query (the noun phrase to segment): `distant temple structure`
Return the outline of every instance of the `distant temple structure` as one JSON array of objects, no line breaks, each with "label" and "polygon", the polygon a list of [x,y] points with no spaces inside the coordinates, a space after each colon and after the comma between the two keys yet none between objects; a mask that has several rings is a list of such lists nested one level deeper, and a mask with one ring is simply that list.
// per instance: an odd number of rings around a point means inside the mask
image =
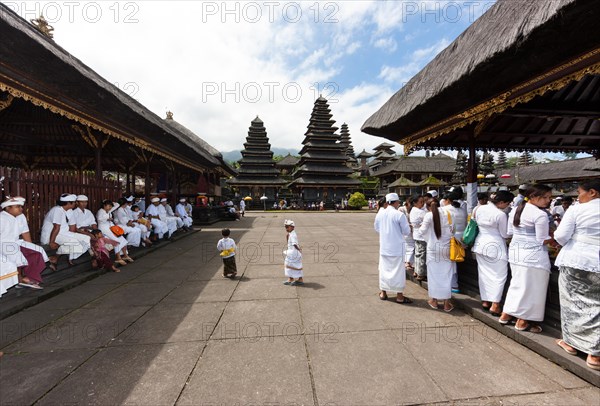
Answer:
[{"label": "distant temple structure", "polygon": [[240,167],[237,171],[239,175],[227,181],[230,186],[238,188],[241,195],[245,197],[249,196],[253,198],[253,203],[260,203],[260,198],[264,195],[271,201],[276,199],[280,188],[284,186],[286,182],[280,175],[280,171],[276,167],[266,130],[263,121],[257,116],[251,123],[243,150],[241,151],[242,157],[239,161]]},{"label": "distant temple structure", "polygon": [[335,133],[338,128],[334,126],[335,122],[332,118],[327,100],[321,96],[315,102],[303,144],[304,146],[300,152],[301,157],[296,170],[293,175],[293,180],[289,186],[299,194],[301,200],[306,202],[317,201],[323,201],[327,203],[331,203],[344,197],[353,189],[360,185],[360,181],[349,176],[355,171],[347,166],[348,155],[346,155],[347,145],[341,142],[340,136]]},{"label": "distant temple structure", "polygon": [[340,136],[340,143],[345,146],[345,153],[348,158],[348,166],[354,169],[358,169],[358,161],[355,155],[354,149],[351,143],[351,139],[349,130],[348,126],[345,122],[341,127]]}]

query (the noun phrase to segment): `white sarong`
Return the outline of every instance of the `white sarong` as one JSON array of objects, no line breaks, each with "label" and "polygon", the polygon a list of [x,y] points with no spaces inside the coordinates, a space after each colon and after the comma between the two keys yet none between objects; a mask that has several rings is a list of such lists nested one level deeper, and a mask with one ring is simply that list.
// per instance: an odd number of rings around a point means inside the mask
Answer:
[{"label": "white sarong", "polygon": [[451,291],[452,287],[451,286],[452,279],[455,267],[455,264],[448,259],[434,260],[437,253],[429,251],[427,253],[427,271],[428,291],[429,297],[441,300],[451,299],[452,292]]},{"label": "white sarong", "polygon": [[503,311],[512,316],[524,320],[541,322],[544,318],[547,291],[550,274],[546,269],[523,266],[511,263],[511,273],[512,277],[506,299]]},{"label": "white sarong", "polygon": [[475,253],[478,266],[478,276],[480,296],[482,301],[488,301],[498,303],[501,301],[508,272],[508,261]]},{"label": "white sarong", "polygon": [[405,287],[406,281],[406,274],[404,260],[404,256],[391,256],[379,255],[379,282],[380,290],[393,293],[402,293]]},{"label": "white sarong", "polygon": [[290,278],[298,279],[303,277],[302,255],[299,251],[292,247],[284,251],[285,259],[284,265],[285,275]]}]

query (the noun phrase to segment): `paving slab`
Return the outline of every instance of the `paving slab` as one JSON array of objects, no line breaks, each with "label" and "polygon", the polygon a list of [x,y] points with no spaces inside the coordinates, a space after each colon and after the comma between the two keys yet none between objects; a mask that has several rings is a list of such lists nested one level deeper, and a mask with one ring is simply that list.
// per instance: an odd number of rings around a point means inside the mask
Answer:
[{"label": "paving slab", "polygon": [[268,337],[282,335],[289,335],[298,334],[303,331],[299,308],[299,304],[297,299],[278,299],[276,300],[262,300],[240,301],[232,302],[228,303],[224,313],[211,339],[224,339],[254,337]]},{"label": "paving slab", "polygon": [[502,334],[496,330],[482,323],[476,323],[473,328],[492,344],[500,347],[511,354],[522,360],[535,369],[546,375],[546,377],[562,387],[568,389],[580,388],[590,386],[587,382],[550,361],[533,352],[529,349]]},{"label": "paving slab", "polygon": [[[583,400],[577,397],[572,393],[566,392],[562,392],[544,393],[540,394],[504,397],[501,399],[502,405],[509,406],[533,405],[538,406],[546,405],[551,406],[561,405],[578,406],[589,406],[594,404],[587,403]],[[600,401],[600,398],[595,400]]]},{"label": "paving slab", "polygon": [[353,284],[346,278],[342,276],[318,277],[312,277],[308,278],[305,273],[305,285],[297,287],[298,296],[302,298],[315,297],[348,297],[349,299],[354,296],[359,296],[359,292]]},{"label": "paving slab", "polygon": [[350,262],[345,260],[335,265],[346,275],[356,275],[360,276],[369,275],[379,275],[377,261],[371,261],[361,262],[363,261]]},{"label": "paving slab", "polygon": [[307,337],[307,343],[317,398],[320,405],[330,404],[334,405],[372,405],[417,404],[443,401],[447,399],[436,383],[400,342],[396,336],[389,331],[379,331],[377,332],[368,332],[337,334],[329,340],[321,336]]},{"label": "paving slab", "polygon": [[295,287],[283,285],[283,281],[287,279],[283,277],[280,279],[251,279],[243,277],[240,281],[238,286],[231,300],[235,301],[244,300],[275,299],[297,298],[296,290]]},{"label": "paving slab", "polygon": [[247,266],[244,276],[250,279],[275,278],[279,280],[285,280],[284,270],[283,263],[282,264],[268,265],[261,265],[251,264]]},{"label": "paving slab", "polygon": [[211,302],[207,303],[177,304],[173,303],[161,303],[151,309],[133,324],[126,329],[116,338],[112,341],[110,345],[122,345],[155,344],[176,342],[199,341],[208,340],[223,312],[226,302]]},{"label": "paving slab", "polygon": [[35,331],[40,329],[52,322],[59,319],[73,310],[65,309],[46,309],[37,306],[23,311],[0,321],[0,349],[30,334]]},{"label": "paving slab", "polygon": [[179,286],[171,291],[171,292],[164,300],[165,303],[186,303],[205,302],[228,301],[237,285],[238,281],[221,278],[217,280],[205,281],[188,281],[184,284]]},{"label": "paving slab", "polygon": [[394,331],[412,354],[434,379],[444,392],[452,399],[477,398],[483,393],[489,396],[502,396],[552,391],[556,389],[556,385],[540,372],[535,370],[520,359],[493,345],[471,326],[469,327],[450,327],[426,329],[410,334],[399,331]]},{"label": "paving slab", "polygon": [[112,284],[90,284],[86,283],[76,289],[71,289],[41,303],[35,306],[36,310],[49,309],[75,309],[81,307],[110,292],[122,285],[116,283]]},{"label": "paving slab", "polygon": [[130,306],[150,306],[158,303],[170,293],[175,288],[169,284],[157,283],[130,283],[120,287],[93,301],[85,305],[84,308],[120,308]]},{"label": "paving slab", "polygon": [[336,332],[368,331],[375,330],[383,330],[388,328],[383,319],[372,307],[369,302],[370,299],[363,297],[354,297],[350,299],[346,299],[342,297],[325,297],[323,298],[300,298],[300,305],[301,313],[307,333],[311,332],[316,333],[323,332],[327,333]]},{"label": "paving slab", "polygon": [[101,350],[80,368],[75,375],[71,375],[40,400],[39,405],[75,404],[104,405],[128,404],[133,405],[157,405],[174,404],[197,360],[205,343],[174,343],[172,344],[111,347]]},{"label": "paving slab", "polygon": [[301,337],[288,338],[284,337],[269,337],[267,338],[248,338],[237,340],[211,340],[177,403],[179,405],[215,404],[222,405],[235,404],[314,405],[308,364],[304,342]]},{"label": "paving slab", "polygon": [[117,336],[132,323],[146,312],[151,307],[132,306],[121,308],[99,308],[79,309],[62,318],[55,323],[49,324],[7,347],[4,351],[9,353],[20,352],[37,352],[50,351],[62,349],[98,348],[108,344],[110,340]]},{"label": "paving slab", "polygon": [[165,269],[154,269],[151,271],[146,273],[135,279],[131,280],[131,283],[137,284],[138,283],[154,283],[167,284],[173,286],[178,285],[182,283],[194,273],[194,271],[178,269],[179,270]]},{"label": "paving slab", "polygon": [[73,350],[24,354],[5,354],[0,360],[0,403],[4,405],[21,405],[32,404],[62,380],[70,373],[92,355],[96,351],[92,350],[79,349]]}]

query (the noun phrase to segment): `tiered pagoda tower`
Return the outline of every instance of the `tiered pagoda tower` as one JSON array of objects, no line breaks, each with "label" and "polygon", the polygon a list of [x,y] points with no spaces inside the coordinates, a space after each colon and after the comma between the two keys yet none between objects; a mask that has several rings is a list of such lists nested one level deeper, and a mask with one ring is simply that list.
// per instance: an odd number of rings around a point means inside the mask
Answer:
[{"label": "tiered pagoda tower", "polygon": [[354,149],[351,143],[351,139],[347,123],[343,123],[341,127],[340,136],[340,143],[345,146],[345,152],[348,158],[348,166],[354,169],[358,169],[358,161],[355,155]]},{"label": "tiered pagoda tower", "polygon": [[341,200],[353,189],[360,185],[359,180],[350,178],[353,170],[347,166],[346,145],[340,142],[340,136],[335,133],[337,129],[334,125],[327,100],[321,96],[315,101],[313,110],[303,144],[304,146],[300,152],[301,157],[296,170],[293,175],[294,180],[290,183],[289,187],[295,189],[300,195],[302,201],[309,202],[323,201],[329,203]]},{"label": "tiered pagoda tower", "polygon": [[272,201],[276,199],[279,189],[285,185],[286,181],[280,177],[280,173],[273,158],[273,153],[271,147],[263,121],[257,116],[251,123],[243,150],[241,152],[243,158],[238,161],[240,165],[237,176],[227,181],[232,187],[237,187],[243,198],[249,196],[253,198],[253,204],[261,203],[260,198],[264,195]]}]

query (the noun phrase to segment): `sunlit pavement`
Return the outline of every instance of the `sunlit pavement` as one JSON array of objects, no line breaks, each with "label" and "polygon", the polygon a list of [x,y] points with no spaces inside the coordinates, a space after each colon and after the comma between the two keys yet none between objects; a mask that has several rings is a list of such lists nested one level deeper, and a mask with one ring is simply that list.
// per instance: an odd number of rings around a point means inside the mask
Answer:
[{"label": "sunlit pavement", "polygon": [[[6,354],[0,359],[0,404],[88,404],[301,405],[352,405],[445,403],[472,404],[535,404],[580,405],[598,404],[600,390],[456,309],[450,314],[428,308],[425,290],[409,282],[405,294],[414,300],[413,306],[378,300],[378,238],[372,227],[375,213],[273,213],[251,212],[241,221],[219,223],[149,255],[124,268],[120,274],[109,273],[1,321],[0,349]],[[293,218],[304,256],[305,286],[284,286],[282,251],[286,243],[283,220]],[[237,244],[238,279],[222,279],[222,265],[216,247],[221,227],[229,227]]]}]

